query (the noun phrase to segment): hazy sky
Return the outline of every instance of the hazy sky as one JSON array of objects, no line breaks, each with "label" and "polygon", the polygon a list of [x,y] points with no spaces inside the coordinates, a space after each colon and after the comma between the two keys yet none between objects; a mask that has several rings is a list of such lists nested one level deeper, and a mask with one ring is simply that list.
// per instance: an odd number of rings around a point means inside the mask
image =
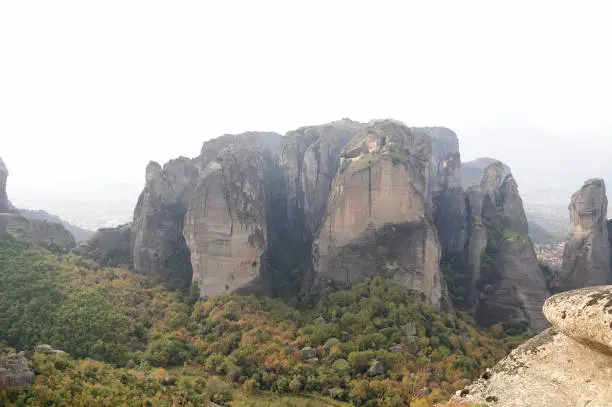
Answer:
[{"label": "hazy sky", "polygon": [[511,1],[502,3],[494,1],[245,1],[79,1],[0,1],[0,154],[10,170],[9,197],[22,206],[35,206],[38,194],[54,194],[67,199],[109,199],[114,191],[93,186],[117,179],[131,184],[143,182],[145,165],[151,159],[163,162],[179,155],[196,156],[203,140],[226,133],[260,130],[283,132],[306,124],[317,124],[344,117],[365,121],[372,118],[393,117],[412,125],[445,125],[458,131],[465,157],[473,158],[497,142],[493,124],[510,119],[540,127],[558,137],[573,137],[574,142],[598,143],[612,137],[612,69],[610,9],[608,2]]}]

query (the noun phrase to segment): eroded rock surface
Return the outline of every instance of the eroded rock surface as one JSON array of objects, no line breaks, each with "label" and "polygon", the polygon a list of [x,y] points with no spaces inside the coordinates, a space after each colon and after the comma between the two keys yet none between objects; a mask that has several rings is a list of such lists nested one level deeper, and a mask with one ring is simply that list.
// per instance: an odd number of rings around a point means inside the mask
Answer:
[{"label": "eroded rock surface", "polygon": [[324,213],[333,179],[337,172],[340,160],[340,153],[345,146],[352,138],[363,130],[364,126],[349,119],[345,119],[318,126],[303,127],[289,132],[283,137],[281,145],[281,166],[285,174],[287,219],[300,228],[299,221],[303,218],[304,235],[305,239],[311,239],[318,229]]},{"label": "eroded rock surface", "polygon": [[555,295],[546,301],[543,308],[544,313],[552,325],[564,334],[576,340],[612,356],[612,285],[583,288]]},{"label": "eroded rock surface", "polygon": [[265,166],[263,151],[259,149],[246,148],[236,145],[225,148],[210,165],[203,170],[202,178],[193,194],[185,220],[184,234],[191,254],[194,281],[198,283],[201,295],[210,295],[231,292],[238,290],[255,290],[261,276],[262,262],[261,258],[266,248],[267,229],[266,214],[266,195],[264,178]]},{"label": "eroded rock surface", "polygon": [[8,216],[7,232],[15,238],[21,240],[56,248],[68,249],[74,247],[76,243],[72,235],[62,224],[40,220],[27,219],[18,213],[13,213]]},{"label": "eroded rock surface", "polygon": [[23,353],[19,353],[0,358],[0,389],[6,388],[25,387],[34,384],[35,378],[35,373],[28,367],[28,362]]},{"label": "eroded rock surface", "polygon": [[327,282],[348,284],[376,274],[389,274],[406,287],[423,293],[432,304],[440,307],[445,297],[445,286],[439,267],[440,247],[432,220],[431,207],[427,198],[428,173],[431,157],[431,140],[427,135],[391,121],[383,121],[374,124],[352,139],[342,150],[340,168],[333,182],[325,216],[313,247],[313,260],[316,278],[319,283]]},{"label": "eroded rock surface", "polygon": [[428,188],[428,197],[432,200],[434,221],[444,256],[448,258],[459,256],[466,246],[469,228],[466,203],[461,183],[461,162],[458,137],[452,130],[442,127],[428,127],[426,128],[417,128],[416,131],[422,131],[430,137],[432,142],[432,157],[430,161]]},{"label": "eroded rock surface", "polygon": [[505,167],[500,161],[486,167],[481,183],[479,191],[472,187],[468,193],[472,228],[469,245],[470,299],[476,306],[475,312],[476,318],[481,324],[490,325],[499,322],[522,322],[539,332],[548,326],[540,309],[548,295],[543,273],[538,264],[533,244],[528,236],[528,226],[522,202],[516,182],[511,174],[505,175]]},{"label": "eroded rock surface", "polygon": [[[554,327],[546,330],[517,348],[490,370],[484,372],[480,379],[459,392],[448,405],[456,405],[461,402],[503,407],[525,407],[529,406],[548,407],[608,407],[612,405],[612,355],[608,351],[611,337],[604,335],[604,324],[609,323],[610,315],[607,311],[612,293],[612,286],[596,287],[559,294],[548,299],[544,308],[545,313]],[[609,332],[612,327],[606,326]]]},{"label": "eroded rock surface", "polygon": [[74,252],[83,255],[89,255],[102,264],[112,266],[122,266],[128,268],[132,267],[133,262],[132,259],[131,242],[132,232],[131,223],[112,228],[104,228],[99,230],[87,239],[74,248]]},{"label": "eroded rock surface", "polygon": [[608,233],[608,226],[606,221],[608,200],[604,181],[600,179],[591,179],[586,182],[580,190],[573,194],[569,205],[571,228],[567,243],[564,248],[562,269],[561,276],[563,285],[568,288],[579,288],[592,285],[608,284],[612,282],[612,271],[610,259],[612,253]]},{"label": "eroded rock surface", "polygon": [[[461,183],[464,189],[466,189],[475,184],[480,185],[481,180],[487,167],[492,164],[498,162],[496,159],[488,157],[482,157],[468,162],[462,163],[461,170]],[[503,173],[503,177],[511,173],[510,166],[503,164],[504,168]]]},{"label": "eroded rock surface", "polygon": [[183,236],[183,222],[190,198],[197,184],[199,176],[199,168],[189,158],[181,157],[165,164],[163,168],[157,162],[150,162],[146,169],[146,182],[135,209],[132,229],[131,245],[134,270],[150,273],[155,273],[166,267],[167,260],[175,253],[185,251],[185,244]]}]

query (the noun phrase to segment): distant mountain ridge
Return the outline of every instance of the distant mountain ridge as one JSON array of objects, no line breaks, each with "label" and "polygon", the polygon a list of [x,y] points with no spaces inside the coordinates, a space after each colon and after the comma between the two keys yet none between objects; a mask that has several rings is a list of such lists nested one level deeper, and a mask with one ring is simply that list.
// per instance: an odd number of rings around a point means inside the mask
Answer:
[{"label": "distant mountain ridge", "polygon": [[51,214],[43,210],[17,209],[26,219],[41,220],[46,221],[52,223],[58,223],[63,225],[74,237],[76,242],[80,242],[90,237],[94,232],[90,230],[78,227],[60,218],[59,216]]}]

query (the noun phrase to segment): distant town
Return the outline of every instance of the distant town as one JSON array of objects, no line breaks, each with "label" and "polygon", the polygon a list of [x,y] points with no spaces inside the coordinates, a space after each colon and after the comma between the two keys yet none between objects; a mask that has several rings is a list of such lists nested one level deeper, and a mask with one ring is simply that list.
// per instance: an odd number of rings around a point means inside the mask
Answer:
[{"label": "distant town", "polygon": [[549,244],[535,244],[535,249],[538,260],[539,260],[552,266],[556,266],[560,267],[562,263],[563,252],[565,244],[563,241],[559,243]]}]

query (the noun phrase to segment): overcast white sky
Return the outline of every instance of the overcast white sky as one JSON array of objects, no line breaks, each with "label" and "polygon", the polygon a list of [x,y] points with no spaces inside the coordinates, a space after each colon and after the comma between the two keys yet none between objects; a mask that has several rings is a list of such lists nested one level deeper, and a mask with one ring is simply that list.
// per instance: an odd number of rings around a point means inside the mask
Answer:
[{"label": "overcast white sky", "polygon": [[496,135],[479,133],[480,124],[511,118],[538,126],[554,134],[593,142],[608,140],[612,126],[612,73],[610,7],[609,2],[497,1],[183,1],[79,1],[0,1],[0,154],[10,170],[9,197],[21,206],[36,206],[37,194],[58,194],[70,199],[103,199],[111,191],[83,186],[118,179],[131,183],[143,182],[145,165],[151,159],[163,162],[179,155],[196,156],[203,140],[223,134],[259,129],[282,132],[308,124],[316,124],[344,117],[362,120],[391,116],[412,125],[445,125],[458,131],[466,158],[473,158],[495,142]]}]

